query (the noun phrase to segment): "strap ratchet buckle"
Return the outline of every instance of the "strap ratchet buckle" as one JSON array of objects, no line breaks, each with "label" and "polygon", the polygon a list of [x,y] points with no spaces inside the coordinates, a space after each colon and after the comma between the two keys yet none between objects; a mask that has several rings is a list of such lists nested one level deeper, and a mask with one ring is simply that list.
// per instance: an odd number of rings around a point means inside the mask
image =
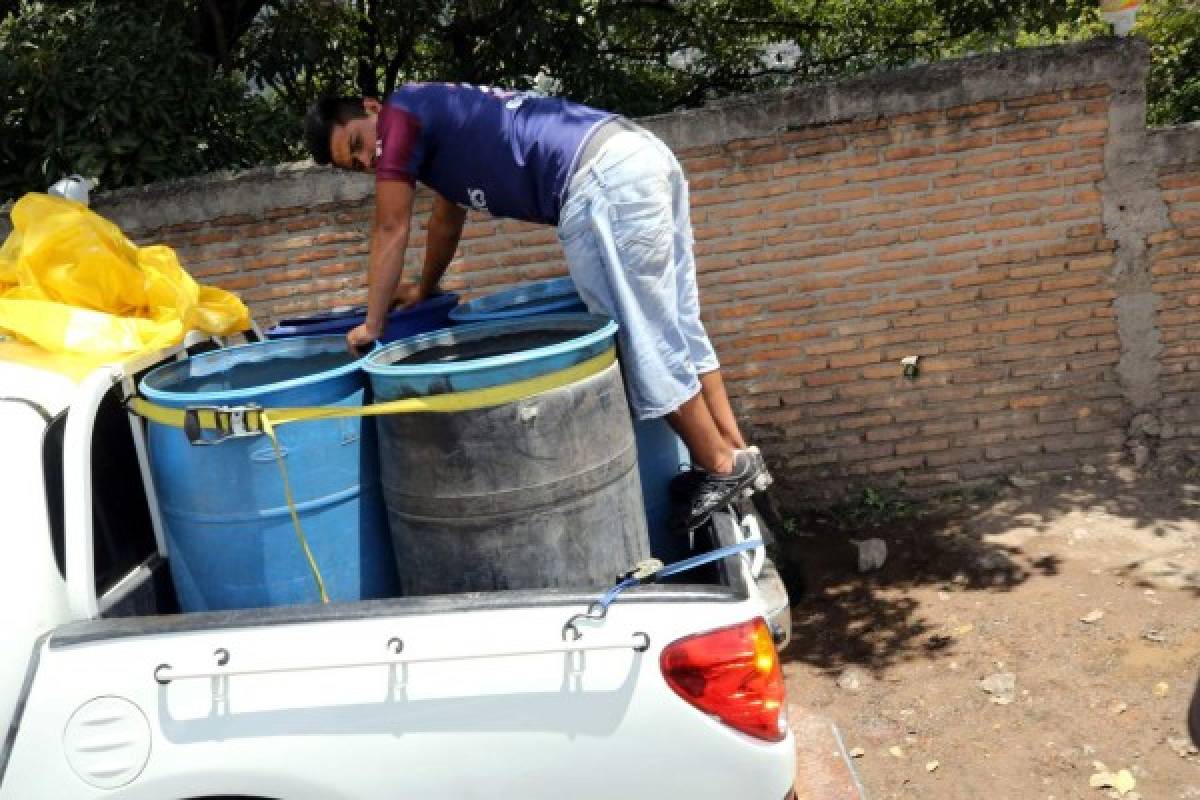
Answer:
[{"label": "strap ratchet buckle", "polygon": [[653,580],[664,567],[663,562],[656,558],[650,558],[637,563],[634,568],[618,577],[618,583],[625,580],[633,579],[640,583],[649,580]]},{"label": "strap ratchet buckle", "polygon": [[208,405],[187,407],[184,412],[184,431],[190,444],[196,446],[215,445],[230,439],[257,436],[263,433],[258,414],[263,408],[255,403],[242,406],[224,406]]}]

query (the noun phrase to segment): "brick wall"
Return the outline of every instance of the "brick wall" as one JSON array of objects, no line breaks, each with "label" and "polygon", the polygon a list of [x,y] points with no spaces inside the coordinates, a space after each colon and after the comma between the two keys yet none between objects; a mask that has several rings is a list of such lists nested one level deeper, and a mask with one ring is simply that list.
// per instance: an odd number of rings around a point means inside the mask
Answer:
[{"label": "brick wall", "polygon": [[[1097,85],[833,125],[804,126],[788,133],[684,153],[692,177],[703,296],[720,352],[737,354],[728,367],[735,401],[758,441],[790,469],[823,481],[851,476],[879,483],[904,471],[908,485],[951,483],[1014,470],[1066,466],[1078,456],[1120,448],[1122,437],[1114,432],[1121,391],[1114,373],[1120,349],[1106,276],[1112,271],[1114,243],[1105,236],[1099,195],[1110,88]],[[899,361],[908,354],[920,356],[918,378],[904,379]]]},{"label": "brick wall", "polygon": [[[1139,446],[1155,452],[1185,450],[1199,433],[1200,346],[1186,321],[1200,301],[1200,170],[1195,139],[1183,132],[1153,139],[1143,124],[1146,47],[1138,41],[1107,41],[989,56],[754,97],[643,121],[677,151],[690,180],[704,318],[723,360],[734,404],[752,439],[763,445],[784,487],[796,498],[833,497],[864,484],[938,490],[1010,474],[1056,470],[1130,456]],[[171,243],[197,278],[238,291],[262,322],[363,300],[372,185],[369,178],[293,166],[112,193],[96,204],[139,240]],[[566,272],[554,230],[472,216],[445,285],[468,296]],[[919,376],[903,378],[900,358],[920,355]],[[416,270],[424,234],[416,231],[407,261]],[[429,197],[421,195],[416,216],[428,214]]]},{"label": "brick wall", "polygon": [[1200,328],[1196,321],[1200,310],[1200,124],[1155,132],[1155,160],[1159,167],[1158,185],[1169,212],[1171,227],[1150,238],[1154,292],[1161,298],[1156,318],[1162,342],[1159,414],[1136,422],[1134,429],[1150,446],[1170,455],[1200,453]]}]

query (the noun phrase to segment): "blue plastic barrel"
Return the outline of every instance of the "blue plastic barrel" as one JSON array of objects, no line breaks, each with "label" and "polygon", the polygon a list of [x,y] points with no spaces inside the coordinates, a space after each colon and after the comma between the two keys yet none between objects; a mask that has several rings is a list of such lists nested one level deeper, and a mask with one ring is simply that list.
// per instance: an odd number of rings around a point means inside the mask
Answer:
[{"label": "blue plastic barrel", "polygon": [[[429,298],[409,308],[397,309],[389,313],[380,341],[385,343],[441,328],[449,324],[449,315],[459,302],[458,294],[444,293]],[[274,340],[302,336],[344,334],[366,320],[366,306],[356,306],[304,317],[283,319],[276,325],[265,331],[266,338]]]},{"label": "blue plastic barrel", "polygon": [[[644,500],[644,508],[653,554],[665,560],[677,560],[687,555],[686,543],[670,530],[671,506],[668,490],[670,482],[689,459],[687,448],[663,418],[640,420],[634,418],[634,431],[638,454],[638,466]],[[479,322],[525,318],[541,314],[583,309],[584,305],[571,280],[567,277],[522,285],[461,304],[449,314],[454,322]]]},{"label": "blue plastic barrel", "polygon": [[486,322],[504,319],[515,319],[550,313],[584,313],[587,308],[569,276],[522,285],[485,296],[460,304],[449,313],[450,318],[454,323]]},{"label": "blue plastic barrel", "polygon": [[[319,594],[290,517],[280,472],[270,440],[264,436],[232,438],[213,445],[190,445],[183,430],[149,421],[147,434],[150,462],[166,534],[170,571],[184,612],[274,606],[320,602]],[[276,429],[300,521],[331,600],[346,601],[395,595],[397,584],[380,487],[375,427],[366,417],[296,422]],[[139,390],[148,401],[171,408],[258,405],[264,407],[361,406],[367,381],[360,362],[347,352],[343,335],[286,339],[218,350],[160,367],[143,377]]]}]

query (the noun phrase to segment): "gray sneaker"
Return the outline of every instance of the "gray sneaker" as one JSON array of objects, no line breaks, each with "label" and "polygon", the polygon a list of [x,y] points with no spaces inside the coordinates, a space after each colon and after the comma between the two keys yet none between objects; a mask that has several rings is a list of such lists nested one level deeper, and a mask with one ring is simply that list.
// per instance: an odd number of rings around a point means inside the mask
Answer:
[{"label": "gray sneaker", "polygon": [[764,458],[761,453],[760,449],[755,445],[751,445],[745,448],[758,463],[759,469],[759,475],[755,478],[754,490],[759,492],[764,491],[774,483],[773,477],[769,471]]},{"label": "gray sneaker", "polygon": [[736,499],[754,492],[763,469],[762,457],[749,450],[734,450],[733,468],[729,474],[717,474],[695,469],[689,477],[690,496],[680,510],[684,512],[681,527],[690,532],[702,525],[714,511]]}]

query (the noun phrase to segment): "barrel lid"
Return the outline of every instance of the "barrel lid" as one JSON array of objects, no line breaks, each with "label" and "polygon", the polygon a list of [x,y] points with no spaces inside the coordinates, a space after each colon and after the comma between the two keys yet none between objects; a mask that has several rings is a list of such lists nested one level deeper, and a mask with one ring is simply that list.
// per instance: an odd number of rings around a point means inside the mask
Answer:
[{"label": "barrel lid", "polygon": [[[338,321],[358,320],[365,319],[367,312],[367,305],[348,305],[335,307],[329,310],[301,317],[285,318],[270,330],[279,330],[308,327]],[[397,308],[389,312],[388,321],[410,317],[448,306],[456,306],[458,302],[458,295],[454,293],[438,293],[412,306],[404,308]]]},{"label": "barrel lid", "polygon": [[[348,352],[345,335],[338,334],[274,340],[219,349],[158,367],[143,377],[139,384],[139,392],[149,400],[172,406],[249,400],[261,395],[294,389],[345,376],[361,369],[363,360]],[[247,369],[235,377],[231,371],[239,366],[265,365],[261,374]]]},{"label": "barrel lid", "polygon": [[[618,329],[615,322],[602,315],[577,313],[573,314],[548,314],[522,318],[493,320],[458,326],[415,336],[378,349],[367,356],[363,365],[368,374],[391,377],[409,377],[458,374],[507,367],[556,358],[612,341]],[[499,354],[453,361],[439,361],[406,364],[401,362],[424,351],[509,336],[542,332],[559,332],[565,337],[555,343]]]},{"label": "barrel lid", "polygon": [[570,276],[521,285],[460,304],[450,312],[450,318],[457,322],[470,322],[527,317],[539,314],[584,311],[585,306]]}]

